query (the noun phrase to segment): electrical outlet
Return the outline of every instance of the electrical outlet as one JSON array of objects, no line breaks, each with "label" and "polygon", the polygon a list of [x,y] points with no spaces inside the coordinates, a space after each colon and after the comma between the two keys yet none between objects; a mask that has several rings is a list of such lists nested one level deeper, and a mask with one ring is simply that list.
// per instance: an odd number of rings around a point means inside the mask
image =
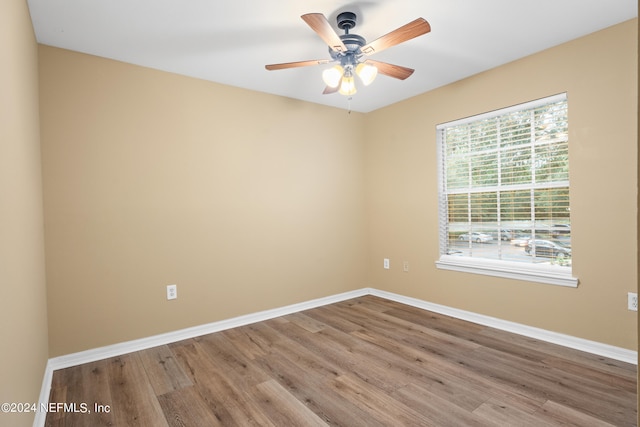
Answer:
[{"label": "electrical outlet", "polygon": [[633,311],[638,311],[638,298],[637,293],[633,293],[629,292],[628,295],[628,310]]},{"label": "electrical outlet", "polygon": [[177,299],[177,285],[173,284],[171,285],[167,285],[167,290],[166,288],[167,296],[167,300]]},{"label": "electrical outlet", "polygon": [[409,272],[409,262],[407,261],[403,261],[403,271],[405,272]]},{"label": "electrical outlet", "polygon": [[383,268],[385,269],[389,269],[390,267],[390,260],[385,258],[383,264]]}]

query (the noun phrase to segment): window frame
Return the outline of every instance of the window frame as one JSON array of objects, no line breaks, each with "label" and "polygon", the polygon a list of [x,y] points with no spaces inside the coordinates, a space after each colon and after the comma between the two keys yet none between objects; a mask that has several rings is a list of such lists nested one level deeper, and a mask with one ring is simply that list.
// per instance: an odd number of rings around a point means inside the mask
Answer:
[{"label": "window frame", "polygon": [[[448,206],[446,186],[445,144],[442,137],[444,129],[459,125],[488,119],[561,101],[568,101],[567,93],[554,95],[469,117],[440,124],[436,126],[437,140],[438,178],[438,205],[439,227],[438,231],[440,256],[436,263],[438,269],[478,274],[570,287],[577,287],[579,280],[573,276],[572,267],[492,259],[467,256],[450,255],[445,252],[449,249],[448,238]],[[528,188],[534,188],[535,184],[527,183]]]}]

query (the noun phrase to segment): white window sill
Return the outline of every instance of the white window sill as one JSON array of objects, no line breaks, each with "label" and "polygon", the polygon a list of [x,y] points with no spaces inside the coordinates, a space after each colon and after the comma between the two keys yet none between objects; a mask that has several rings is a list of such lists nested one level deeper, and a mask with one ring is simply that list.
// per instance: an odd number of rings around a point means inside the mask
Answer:
[{"label": "white window sill", "polygon": [[562,286],[571,287],[578,287],[578,279],[573,277],[570,268],[547,264],[534,264],[475,258],[451,255],[442,255],[436,263],[437,268],[447,270],[486,275]]}]

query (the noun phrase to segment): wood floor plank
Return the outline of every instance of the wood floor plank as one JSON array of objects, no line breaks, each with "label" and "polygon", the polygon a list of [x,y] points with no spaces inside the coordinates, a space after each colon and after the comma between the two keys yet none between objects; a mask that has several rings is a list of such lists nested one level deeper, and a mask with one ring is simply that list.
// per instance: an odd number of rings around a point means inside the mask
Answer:
[{"label": "wood floor plank", "polygon": [[[106,369],[107,365],[105,360],[80,365],[75,368],[70,368],[58,371],[54,374],[56,378],[53,383],[51,402],[75,404],[70,410],[63,410],[48,413],[45,425],[49,426],[64,425],[71,425],[81,427],[113,426],[114,418],[110,408],[112,401]],[[103,405],[109,405],[108,409],[96,411],[96,404],[104,406],[100,408],[108,408]],[[59,385],[65,384],[61,395]]]},{"label": "wood floor plank", "polygon": [[238,398],[235,388],[225,379],[216,365],[194,339],[170,345],[171,349],[176,356],[184,371],[189,375],[192,382],[197,388],[199,393],[217,420],[223,425],[238,425],[230,411],[234,401]]},{"label": "wood floor plank", "polygon": [[425,311],[421,314],[421,310],[414,307],[404,306],[399,303],[391,302],[394,308],[385,313],[431,329],[442,332],[449,335],[474,342],[478,336],[486,327],[437,313],[433,312]]},{"label": "wood floor plank", "polygon": [[318,332],[324,329],[327,325],[308,316],[302,313],[295,313],[283,317],[285,319],[299,326],[312,333]]},{"label": "wood floor plank", "polygon": [[191,381],[176,361],[172,352],[168,346],[164,345],[140,351],[140,355],[141,361],[144,367],[150,382],[157,396],[192,385]]},{"label": "wood floor plank", "polygon": [[329,384],[330,380],[347,372],[325,361],[322,356],[308,350],[291,340],[290,342],[282,342],[274,346],[272,354],[257,361],[265,372],[278,381],[281,385],[322,419],[327,425],[348,427],[360,425],[365,425],[373,427],[383,425],[368,413],[363,411],[347,399],[335,399],[333,391]]},{"label": "wood floor plank", "polygon": [[212,413],[206,403],[199,394],[195,386],[188,386],[164,393],[158,397],[159,403],[170,427],[212,427],[225,425]]},{"label": "wood floor plank", "polygon": [[347,333],[360,329],[359,325],[349,320],[339,316],[336,316],[332,310],[332,306],[322,306],[304,312],[305,315],[312,317],[317,321],[319,321],[329,326],[334,329]]},{"label": "wood floor plank", "polygon": [[547,401],[540,409],[537,414],[542,419],[547,420],[549,424],[556,423],[563,426],[570,426],[581,427],[585,426],[594,427],[613,427],[613,424],[601,420],[584,413],[557,403],[552,401]]},{"label": "wood floor plank", "polygon": [[462,426],[469,427],[484,426],[488,423],[484,420],[471,412],[486,402],[486,395],[484,400],[475,404],[471,410],[465,409],[467,405],[461,404],[456,397],[451,398],[445,394],[442,398],[440,393],[430,391],[422,387],[412,383],[394,392],[393,396],[415,410],[422,414],[430,420],[430,422],[439,427],[457,427]]},{"label": "wood floor plank", "polygon": [[[360,297],[344,301],[347,306],[354,307],[360,306],[365,307],[370,310],[376,311],[382,313],[386,312],[392,309],[394,307],[389,303],[392,301],[375,296],[369,295],[365,297]],[[406,304],[401,306],[406,307]]]},{"label": "wood floor plank", "polygon": [[[352,336],[332,329],[326,329],[313,334],[292,334],[293,338],[304,346],[321,355],[326,360],[343,371],[347,371],[367,382],[372,383],[390,392],[399,387],[406,385],[413,375],[418,375],[420,373],[405,364],[390,363],[389,358],[395,359],[392,353],[382,350],[376,346],[362,340],[354,340]],[[389,375],[390,370],[398,375]]]},{"label": "wood floor plank", "polygon": [[422,349],[397,341],[392,338],[363,332],[354,332],[353,335],[361,339],[375,342],[386,348],[393,348],[395,353],[401,356],[407,361],[417,365],[421,371],[419,375],[410,375],[409,384],[418,380],[423,388],[452,401],[460,407],[470,411],[476,408],[487,400],[489,391],[485,384],[467,373],[463,374],[457,367],[449,362],[427,357]]},{"label": "wood floor plank", "polygon": [[553,400],[566,406],[574,408],[596,417],[603,412],[609,412],[611,419],[620,425],[624,425],[624,421],[636,413],[632,410],[635,400],[635,395],[620,389],[552,368],[542,366],[535,362],[527,361],[490,349],[483,348],[475,351],[473,357],[466,358],[467,364],[483,371],[485,375],[489,375],[497,381],[506,384],[511,384],[519,388],[538,394],[546,399]]},{"label": "wood floor plank", "polygon": [[382,421],[386,425],[391,426],[395,425],[410,426],[437,426],[425,416],[396,399],[384,391],[365,381],[352,375],[344,375],[335,379],[332,384],[337,394],[343,398],[350,400],[377,419]]},{"label": "wood floor plank", "polygon": [[107,360],[107,369],[112,401],[111,408],[115,425],[132,426],[167,427],[167,422],[143,367],[138,353],[132,353],[112,358]]},{"label": "wood floor plank", "polygon": [[480,407],[473,411],[474,415],[484,418],[490,425],[505,426],[532,427],[538,427],[542,425],[547,425],[539,418],[534,415],[530,414],[519,409],[499,401],[492,400],[482,404]]},{"label": "wood floor plank", "polygon": [[193,339],[170,345],[171,349],[190,377],[198,392],[215,417],[225,426],[248,425],[271,426],[270,421],[251,404],[250,398],[234,380],[234,377],[230,377],[227,368],[222,364],[218,364],[202,346],[197,340]]},{"label": "wood floor plank", "polygon": [[177,426],[191,425],[257,426],[312,425],[377,427],[395,425],[444,426],[567,426],[636,426],[637,417],[637,366],[494,329],[373,296],[365,296],[162,346],[58,371],[53,374],[50,402],[109,404],[111,411],[101,414],[48,413],[46,426]]},{"label": "wood floor plank", "polygon": [[447,358],[454,354],[458,354],[462,352],[469,352],[481,346],[477,343],[455,337],[387,314],[373,312],[366,307],[357,306],[346,308],[337,308],[341,317],[344,317],[361,326],[361,329],[353,333],[363,331],[374,332],[378,335],[389,337],[401,342],[412,343],[420,343],[419,348],[430,355],[435,355]]},{"label": "wood floor plank", "polygon": [[285,426],[296,426],[325,427],[328,425],[319,417],[293,396],[276,381],[272,379],[258,385],[257,388],[264,398],[259,401],[265,406],[268,416],[273,420],[276,425]]},{"label": "wood floor plank", "polygon": [[236,384],[240,383],[244,387],[253,387],[260,383],[267,381],[269,378],[247,355],[223,334],[211,334],[195,339],[224,373],[228,377],[235,373],[229,380]]},{"label": "wood floor plank", "polygon": [[[492,328],[485,328],[478,335],[495,337],[504,342],[525,349],[531,354],[539,354],[539,359],[542,358],[548,363],[556,360],[572,362],[581,367],[588,367],[596,371],[600,371],[608,375],[624,378],[630,378],[635,382],[636,374],[636,366],[602,356],[585,352],[529,337],[524,336],[503,331]],[[485,343],[482,345],[489,345]]]},{"label": "wood floor plank", "polygon": [[272,350],[268,357],[261,358],[261,362],[267,359],[284,359],[289,361],[290,365],[297,365],[307,376],[320,377],[326,379],[331,379],[351,370],[343,368],[343,366],[333,363],[330,358],[325,357],[325,353],[319,353],[301,344],[300,341],[305,342],[301,335],[309,335],[306,331],[291,323],[291,327],[287,329],[289,335],[287,340],[283,340],[273,344]]},{"label": "wood floor plank", "polygon": [[567,359],[556,357],[548,357],[544,359],[545,364],[560,371],[570,373],[574,375],[589,379],[598,383],[608,384],[613,387],[623,390],[631,394],[636,394],[636,384],[637,380],[635,370],[631,370],[627,367],[623,370],[616,368],[612,371],[611,369],[612,365],[603,361],[600,365],[595,364],[590,361],[586,363],[576,360],[578,358]]},{"label": "wood floor plank", "polygon": [[220,332],[226,336],[250,359],[263,356],[269,353],[271,344],[281,339],[280,335],[272,329],[267,327],[263,322],[260,322]]}]

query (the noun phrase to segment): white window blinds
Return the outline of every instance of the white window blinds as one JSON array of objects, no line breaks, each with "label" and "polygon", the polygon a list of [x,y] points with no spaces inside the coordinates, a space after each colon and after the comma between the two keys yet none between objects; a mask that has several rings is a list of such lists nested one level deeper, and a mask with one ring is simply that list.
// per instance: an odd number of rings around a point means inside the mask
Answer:
[{"label": "white window blinds", "polygon": [[440,163],[440,255],[465,258],[495,260],[520,263],[558,266],[571,271],[571,233],[569,191],[568,112],[566,93],[505,109],[437,126]]}]

